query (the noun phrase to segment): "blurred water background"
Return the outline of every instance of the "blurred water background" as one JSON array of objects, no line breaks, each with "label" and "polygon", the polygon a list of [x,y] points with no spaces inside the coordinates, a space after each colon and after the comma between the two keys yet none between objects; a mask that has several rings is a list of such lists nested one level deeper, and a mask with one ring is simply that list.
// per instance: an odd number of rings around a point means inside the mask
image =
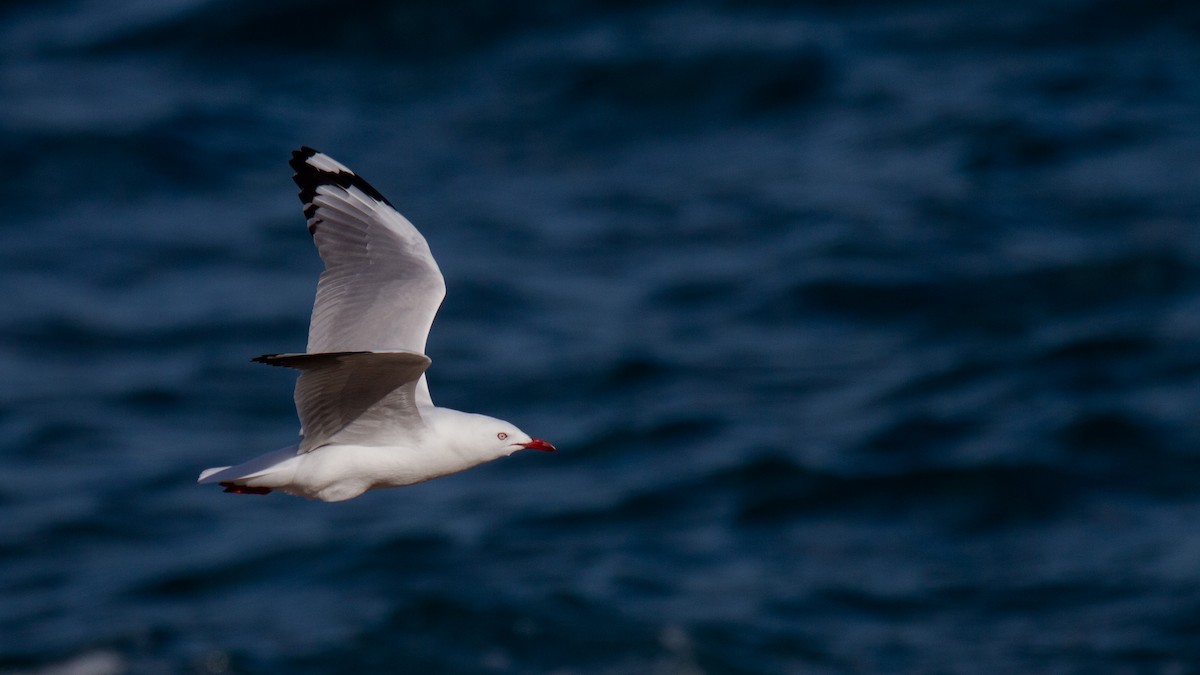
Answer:
[{"label": "blurred water background", "polygon": [[[670,3],[296,2],[43,0],[0,7],[0,198],[0,673],[89,675],[128,673],[1200,673],[1200,3],[1126,0]],[[430,338],[432,392],[438,404],[497,415],[559,445],[558,455],[527,453],[439,481],[330,506],[281,495],[237,497],[193,484],[198,470],[287,445],[296,435],[290,374],[250,363],[252,355],[302,349],[319,265],[285,161],[301,143],[324,150],[366,177],[424,232],[446,275],[450,292]]]}]

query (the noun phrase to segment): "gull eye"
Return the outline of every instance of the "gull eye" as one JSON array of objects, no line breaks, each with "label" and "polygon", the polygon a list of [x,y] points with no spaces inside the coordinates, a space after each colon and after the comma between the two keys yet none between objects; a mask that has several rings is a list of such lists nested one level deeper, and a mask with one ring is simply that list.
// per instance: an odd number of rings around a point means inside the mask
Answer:
[{"label": "gull eye", "polygon": [[496,435],[498,439],[503,440],[507,439],[508,435],[508,434],[504,432],[500,432]]}]

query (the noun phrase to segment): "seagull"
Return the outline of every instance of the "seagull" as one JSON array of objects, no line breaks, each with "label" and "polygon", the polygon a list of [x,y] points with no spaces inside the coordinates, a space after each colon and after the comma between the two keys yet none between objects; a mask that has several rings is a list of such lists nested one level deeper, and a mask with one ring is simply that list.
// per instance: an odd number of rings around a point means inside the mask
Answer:
[{"label": "seagull", "polygon": [[198,484],[217,484],[234,494],[267,494],[273,490],[328,502],[345,501],[373,489],[405,486],[456,473],[524,449],[555,452],[554,445],[529,435],[507,421],[433,405],[425,373],[431,362],[424,353],[429,329],[445,294],[445,281],[424,237],[381,193],[344,165],[306,145],[293,152],[290,162],[308,226],[325,267],[318,283],[305,353],[270,354],[254,358],[255,362],[299,370],[294,399],[301,426],[300,442],[234,466],[208,468],[199,475]]}]

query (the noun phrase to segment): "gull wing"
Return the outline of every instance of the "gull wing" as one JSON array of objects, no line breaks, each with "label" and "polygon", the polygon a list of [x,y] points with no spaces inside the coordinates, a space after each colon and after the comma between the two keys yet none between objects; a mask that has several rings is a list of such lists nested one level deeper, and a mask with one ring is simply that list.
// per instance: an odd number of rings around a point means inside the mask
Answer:
[{"label": "gull wing", "polygon": [[[292,154],[291,164],[310,232],[325,266],[319,281],[312,314],[306,352],[310,354],[362,351],[424,353],[429,329],[445,294],[444,279],[423,235],[373,187],[342,164],[311,148],[303,147]],[[417,384],[417,401],[432,406],[424,375]]]},{"label": "gull wing", "polygon": [[423,423],[416,404],[416,386],[431,361],[426,355],[407,352],[362,352],[264,355],[252,360],[270,365],[288,367],[301,370],[293,396],[304,434],[297,452],[304,453],[331,443],[371,445],[387,445],[394,438],[407,436],[420,429]]}]

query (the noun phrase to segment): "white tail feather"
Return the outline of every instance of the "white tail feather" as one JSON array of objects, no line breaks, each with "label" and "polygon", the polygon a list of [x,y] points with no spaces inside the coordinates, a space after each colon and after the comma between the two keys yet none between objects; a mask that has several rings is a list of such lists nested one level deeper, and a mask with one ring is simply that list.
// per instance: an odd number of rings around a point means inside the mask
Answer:
[{"label": "white tail feather", "polygon": [[218,479],[210,478],[216,474],[231,468],[230,466],[225,466],[223,467],[216,467],[203,470],[200,475],[197,482],[200,484],[207,484],[217,482]]},{"label": "white tail feather", "polygon": [[[223,482],[231,482],[241,484],[252,479],[259,478],[280,472],[293,471],[295,466],[288,462],[297,458],[297,446],[293,445],[282,449],[265,454],[235,466],[217,467],[207,469],[202,471],[198,479],[199,484],[209,484]],[[288,475],[283,478],[285,483],[292,478]]]}]

